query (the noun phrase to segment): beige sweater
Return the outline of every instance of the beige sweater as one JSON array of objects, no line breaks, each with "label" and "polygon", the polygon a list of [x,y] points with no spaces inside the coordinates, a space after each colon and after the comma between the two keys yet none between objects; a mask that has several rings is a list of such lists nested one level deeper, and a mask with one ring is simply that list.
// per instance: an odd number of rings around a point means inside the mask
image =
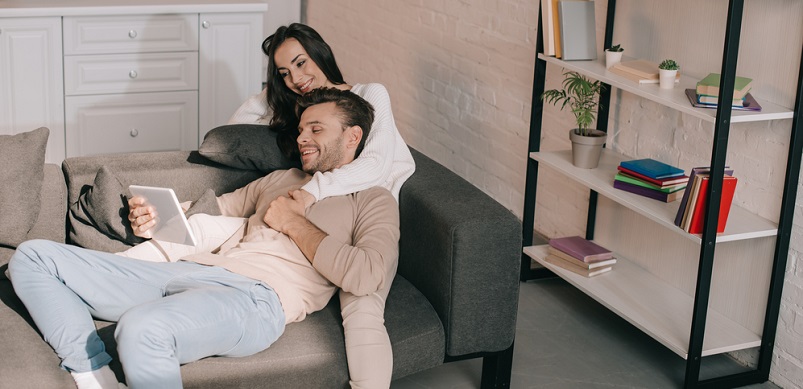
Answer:
[{"label": "beige sweater", "polygon": [[398,204],[387,189],[376,187],[348,195],[331,197],[315,203],[306,210],[306,218],[329,235],[320,243],[312,265],[288,236],[268,227],[262,219],[271,201],[305,184],[312,177],[299,170],[292,169],[272,173],[233,192],[219,197],[218,202],[223,215],[249,218],[244,236],[233,248],[223,249],[218,254],[195,254],[183,259],[225,268],[233,272],[263,281],[276,291],[284,308],[287,323],[303,320],[308,314],[324,308],[338,287],[357,295],[366,295],[376,291],[393,280],[385,278],[391,266],[395,266],[398,259],[399,221]]}]

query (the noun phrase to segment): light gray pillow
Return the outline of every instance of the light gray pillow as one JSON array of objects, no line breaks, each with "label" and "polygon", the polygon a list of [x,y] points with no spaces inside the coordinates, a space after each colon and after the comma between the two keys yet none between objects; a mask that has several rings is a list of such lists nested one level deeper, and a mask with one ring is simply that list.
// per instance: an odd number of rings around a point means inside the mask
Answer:
[{"label": "light gray pillow", "polygon": [[198,152],[208,159],[226,166],[240,169],[257,170],[268,173],[278,169],[287,169],[300,166],[300,162],[288,159],[281,151],[277,143],[277,133],[269,129],[267,125],[244,124],[234,124],[217,127],[213,129],[206,134]]},{"label": "light gray pillow", "polygon": [[13,135],[0,135],[0,227],[0,245],[16,247],[25,240],[28,233],[36,222],[40,209],[41,190],[44,173],[45,154],[49,132],[48,128],[42,127],[29,132]]}]

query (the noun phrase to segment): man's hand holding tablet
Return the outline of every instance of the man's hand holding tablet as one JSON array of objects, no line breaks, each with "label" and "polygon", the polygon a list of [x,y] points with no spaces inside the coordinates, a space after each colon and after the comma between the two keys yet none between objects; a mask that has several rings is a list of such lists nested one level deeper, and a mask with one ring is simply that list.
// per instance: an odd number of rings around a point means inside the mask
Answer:
[{"label": "man's hand holding tablet", "polygon": [[172,189],[165,188],[130,185],[129,189],[133,196],[128,202],[129,208],[129,220],[135,235],[144,238],[150,238],[175,243],[196,246],[196,241],[194,236],[176,196]]}]

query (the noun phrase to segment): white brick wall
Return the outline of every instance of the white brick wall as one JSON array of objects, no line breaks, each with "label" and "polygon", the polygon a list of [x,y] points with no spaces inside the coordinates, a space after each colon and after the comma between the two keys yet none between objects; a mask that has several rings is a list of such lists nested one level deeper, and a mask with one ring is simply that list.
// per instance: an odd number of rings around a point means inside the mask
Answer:
[{"label": "white brick wall", "polygon": [[[348,82],[381,82],[389,89],[399,130],[410,145],[453,170],[521,217],[526,163],[538,2],[518,0],[363,0],[333,1],[309,0],[306,19],[330,43]],[[671,57],[681,62],[682,73],[698,77],[720,68],[726,1],[693,1],[621,0],[617,2],[617,26],[613,40],[624,45],[627,55],[656,60]],[[738,72],[754,76],[756,95],[790,107],[793,103],[803,35],[803,2],[784,0],[746,3]],[[688,169],[709,163],[712,125],[617,90],[611,105],[611,147],[633,157],[653,157]],[[740,179],[735,202],[773,221],[778,217],[791,120],[766,123],[733,125],[730,136],[728,161]],[[803,381],[803,265],[800,260],[803,249],[803,200],[798,202],[770,380],[786,388],[800,388]],[[580,234],[584,231],[587,191],[545,169],[539,176],[536,230],[547,236]],[[542,150],[568,149],[567,132],[573,122],[571,114],[548,106],[544,114]],[[602,39],[606,0],[597,0],[598,42]],[[561,69],[549,66],[547,89],[559,86]],[[750,353],[739,353],[737,357],[750,362]]]}]

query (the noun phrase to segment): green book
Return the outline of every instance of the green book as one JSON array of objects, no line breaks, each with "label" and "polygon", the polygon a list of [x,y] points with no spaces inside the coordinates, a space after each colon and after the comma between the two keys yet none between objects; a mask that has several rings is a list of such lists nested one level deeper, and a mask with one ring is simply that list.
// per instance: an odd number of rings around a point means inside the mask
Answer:
[{"label": "green book", "polygon": [[665,193],[672,193],[685,188],[687,184],[685,183],[670,186],[666,187],[661,187],[634,177],[629,176],[620,172],[615,175],[615,180],[621,181],[647,188]]},{"label": "green book", "polygon": [[[696,92],[698,95],[719,96],[720,75],[719,73],[711,73],[696,84]],[[752,87],[752,79],[746,77],[736,76],[734,87],[733,99],[743,99]]]}]

